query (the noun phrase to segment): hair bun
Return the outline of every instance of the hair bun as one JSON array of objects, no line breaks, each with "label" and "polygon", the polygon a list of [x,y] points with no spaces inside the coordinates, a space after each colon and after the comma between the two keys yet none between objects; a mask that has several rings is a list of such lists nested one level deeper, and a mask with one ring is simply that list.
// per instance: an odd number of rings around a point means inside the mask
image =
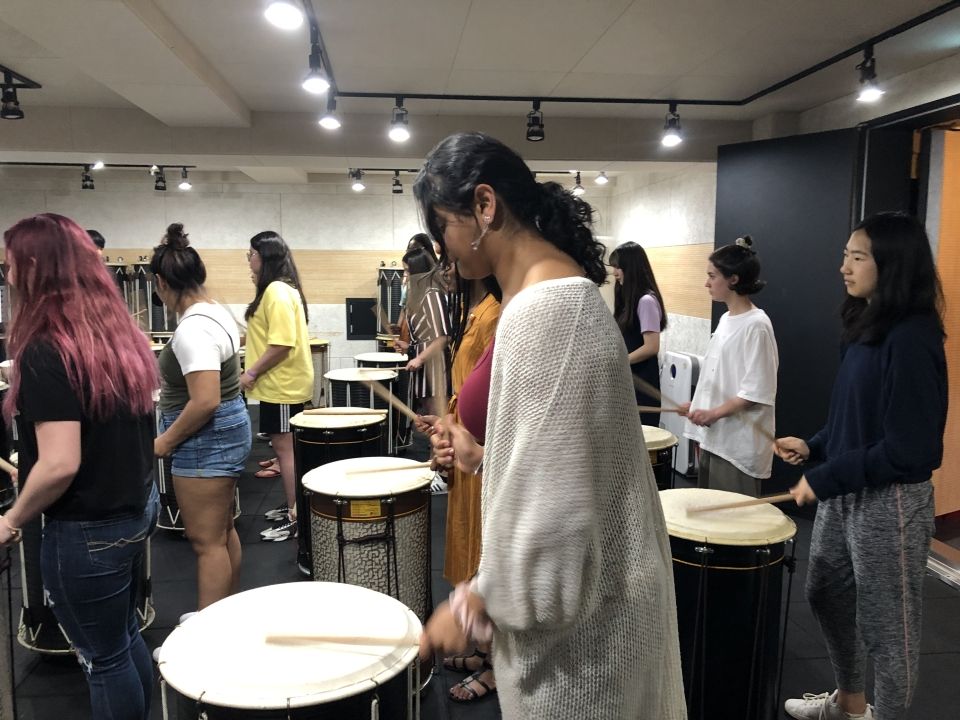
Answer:
[{"label": "hair bun", "polygon": [[737,238],[735,242],[735,245],[751,251],[753,251],[753,238],[749,235],[745,235]]},{"label": "hair bun", "polygon": [[183,223],[173,223],[168,226],[164,238],[164,242],[170,249],[177,250],[181,250],[186,249],[189,245],[188,235],[183,232]]}]

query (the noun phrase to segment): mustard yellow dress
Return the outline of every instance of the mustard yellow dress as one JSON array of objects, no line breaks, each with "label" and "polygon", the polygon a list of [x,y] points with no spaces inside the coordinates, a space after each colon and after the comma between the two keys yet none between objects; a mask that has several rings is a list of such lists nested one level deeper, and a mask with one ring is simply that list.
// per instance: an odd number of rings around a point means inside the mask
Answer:
[{"label": "mustard yellow dress", "polygon": [[[448,483],[448,496],[444,576],[452,585],[470,579],[476,572],[479,564],[481,544],[481,514],[480,509],[481,477],[453,468]],[[500,304],[493,295],[488,294],[475,307],[470,314],[463,337],[452,362],[451,373],[452,394],[448,410],[459,419],[457,408],[457,396],[464,382],[494,337],[500,312]]]}]

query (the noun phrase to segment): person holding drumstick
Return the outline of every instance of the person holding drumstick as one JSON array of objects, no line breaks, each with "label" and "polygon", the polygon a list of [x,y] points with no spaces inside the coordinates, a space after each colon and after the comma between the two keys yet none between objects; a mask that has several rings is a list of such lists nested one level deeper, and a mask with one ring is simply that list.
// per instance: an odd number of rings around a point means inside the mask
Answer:
[{"label": "person holding drumstick", "polygon": [[[778,456],[793,464],[812,463],[791,491],[798,505],[819,501],[812,535],[806,593],[824,635],[838,690],[786,701],[785,712],[799,720],[860,718],[890,720],[905,718],[918,681],[923,583],[935,516],[931,473],[941,465],[947,406],[947,375],[944,349],[943,296],[926,232],[918,220],[903,213],[879,213],[857,224],[844,249],[841,271],[847,294],[841,313],[843,350],[825,427],[809,440],[784,436],[774,443]],[[867,705],[865,695],[865,657],[872,659],[875,674],[874,707]]]},{"label": "person holding drumstick", "polygon": [[749,235],[712,252],[708,261],[706,286],[713,302],[724,303],[728,309],[721,317],[709,344],[692,402],[681,405],[681,414],[688,416],[684,436],[700,444],[698,486],[757,496],[761,495],[761,480],[771,476],[773,454],[770,441],[774,432],[774,409],[777,385],[778,352],[772,324],[765,312],[754,305],[750,298],[766,285],[760,278],[760,263]]},{"label": "person holding drumstick", "polygon": [[[605,281],[604,248],[592,235],[590,206],[556,183],[539,184],[523,160],[504,144],[480,132],[452,134],[432,150],[415,183],[414,192],[427,228],[466,280],[495,276],[504,293],[492,362],[485,444],[479,463],[471,455],[471,434],[449,419],[437,425],[440,435],[450,434],[454,459],[462,470],[483,476],[482,552],[478,572],[433,613],[421,638],[421,651],[463,652],[469,642],[492,642],[503,718],[654,718],[672,720],[685,717],[669,544],[648,456],[634,440],[641,432],[623,340],[596,285]],[[468,401],[466,386],[460,395],[461,416]]]},{"label": "person holding drumstick", "polygon": [[4,233],[8,281],[17,291],[8,343],[14,367],[3,410],[7,420],[18,413],[20,472],[25,481],[14,505],[0,520],[0,546],[20,541],[20,528],[43,513],[45,520],[40,560],[43,585],[50,598],[54,615],[72,644],[88,683],[93,718],[144,720],[149,716],[153,670],[149,651],[140,634],[136,607],[137,585],[147,539],[157,524],[159,500],[154,480],[154,426],[153,393],[158,384],[156,362],[145,335],[136,326],[87,232],[67,217],[44,213],[20,221]]},{"label": "person holding drumstick", "polygon": [[251,238],[247,256],[257,294],[246,310],[245,315],[247,322],[246,368],[239,381],[249,397],[260,401],[260,431],[268,434],[278,459],[285,495],[285,505],[269,513],[270,518],[280,517],[279,524],[261,532],[262,540],[280,542],[295,536],[296,530],[295,474],[292,430],[289,422],[291,417],[302,411],[306,402],[312,397],[314,377],[307,327],[308,311],[298,272],[289,247],[276,232],[264,231]]},{"label": "person holding drumstick", "polygon": [[[614,296],[614,316],[626,343],[631,370],[634,375],[659,391],[660,385],[660,371],[658,357],[660,346],[660,334],[666,329],[667,319],[663,300],[647,255],[643,247],[632,241],[619,246],[610,254],[609,263],[612,268],[615,281]],[[660,397],[650,397],[635,387],[635,396],[638,405],[655,406],[660,405]],[[660,427],[660,412],[640,414],[642,425]]]},{"label": "person holding drumstick", "polygon": [[161,386],[160,405],[163,430],[154,443],[157,457],[172,456],[172,471],[175,494],[183,519],[185,533],[197,557],[198,611],[236,591],[239,582],[241,546],[233,521],[235,489],[251,448],[251,428],[246,406],[240,392],[240,335],[235,320],[227,310],[210,299],[205,290],[206,268],[197,251],[190,246],[182,224],[170,224],[162,243],[155,248],[150,263],[160,301],[180,316],[176,331],[160,353]]},{"label": "person holding drumstick", "polygon": [[[409,275],[406,312],[411,338],[408,353],[411,357],[405,369],[411,373],[411,383],[415,389],[413,394],[419,409],[423,411],[429,398],[447,395],[447,370],[448,366],[447,343],[450,334],[448,305],[446,291],[441,285],[442,276],[432,254],[420,247],[406,251],[402,259],[404,269]],[[439,413],[438,408],[427,408],[428,414],[431,409]]]}]

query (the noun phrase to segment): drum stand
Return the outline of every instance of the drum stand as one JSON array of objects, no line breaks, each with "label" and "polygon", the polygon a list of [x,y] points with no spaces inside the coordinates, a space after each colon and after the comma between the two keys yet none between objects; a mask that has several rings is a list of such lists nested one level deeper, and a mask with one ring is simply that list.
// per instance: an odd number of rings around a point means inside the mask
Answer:
[{"label": "drum stand", "polygon": [[371,533],[362,537],[351,539],[346,538],[343,531],[343,508],[348,501],[339,499],[335,500],[337,512],[338,575],[337,582],[344,583],[347,577],[345,561],[345,550],[348,545],[363,545],[376,544],[383,545],[386,553],[386,577],[387,585],[386,594],[400,601],[398,561],[397,560],[394,504],[393,497],[382,501],[387,507],[384,532],[378,533]]},{"label": "drum stand", "polygon": [[781,639],[779,663],[776,685],[774,695],[774,702],[770,717],[776,717],[779,711],[782,688],[785,649],[793,580],[797,565],[796,556],[796,536],[787,541],[792,548],[788,557],[785,553],[783,561],[788,573],[786,599],[783,620],[783,627]]}]

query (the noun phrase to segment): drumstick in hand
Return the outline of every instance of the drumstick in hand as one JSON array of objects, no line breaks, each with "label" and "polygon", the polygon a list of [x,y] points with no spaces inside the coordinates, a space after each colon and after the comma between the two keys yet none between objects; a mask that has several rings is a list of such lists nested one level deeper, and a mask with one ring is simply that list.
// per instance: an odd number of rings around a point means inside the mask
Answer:
[{"label": "drumstick in hand", "polygon": [[691,514],[694,513],[707,512],[728,509],[747,507],[764,504],[786,502],[794,499],[790,493],[784,493],[775,495],[755,498],[748,500],[689,508],[686,511]]},{"label": "drumstick in hand", "polygon": [[371,468],[363,468],[346,470],[344,475],[354,475],[378,473],[404,471],[416,469],[419,470],[430,468],[432,464],[430,461],[407,465]]},{"label": "drumstick in hand", "polygon": [[397,408],[403,414],[410,419],[416,422],[418,417],[417,414],[404,403],[390,392],[390,391],[378,382],[374,381],[365,381],[375,395]]},{"label": "drumstick in hand", "polygon": [[0,470],[13,475],[17,475],[18,471],[17,467],[3,458],[0,458]]},{"label": "drumstick in hand", "polygon": [[400,638],[394,637],[360,636],[318,635],[297,635],[269,634],[264,637],[267,644],[290,645],[311,645],[322,643],[353,645],[385,645],[392,646],[401,645],[407,642],[414,645],[419,640],[406,636]]},{"label": "drumstick in hand", "polygon": [[313,408],[302,411],[304,415],[348,415],[359,416],[377,414],[383,416],[390,411],[384,408],[375,408],[367,409],[363,408],[341,407],[331,407],[329,408]]},{"label": "drumstick in hand", "polygon": [[638,405],[638,412],[645,413],[679,413],[681,409],[675,408]]}]

